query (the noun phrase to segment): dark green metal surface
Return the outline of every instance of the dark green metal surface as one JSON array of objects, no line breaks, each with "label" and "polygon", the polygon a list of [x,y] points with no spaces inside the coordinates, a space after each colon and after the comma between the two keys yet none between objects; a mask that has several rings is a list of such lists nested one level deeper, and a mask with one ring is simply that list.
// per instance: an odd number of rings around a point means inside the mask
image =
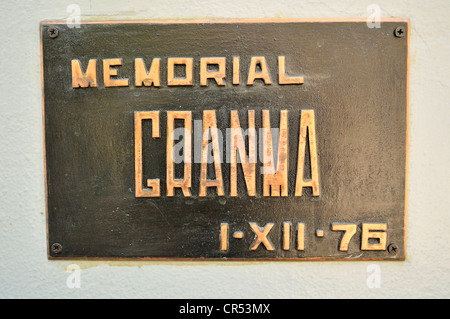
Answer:
[{"label": "dark green metal surface", "polygon": [[[400,25],[407,29],[407,23],[386,22],[378,29],[371,29],[363,22],[339,22],[317,23],[222,23],[160,24],[142,23],[82,24],[80,28],[69,28],[64,24],[42,24],[45,136],[49,256],[53,258],[186,258],[295,259],[300,258],[401,259],[405,258],[405,174],[407,146],[407,69],[408,39],[394,36],[394,30]],[[262,197],[262,175],[257,174],[256,197],[248,197],[240,167],[238,177],[238,198],[229,197],[229,163],[222,163],[225,197],[220,197],[212,190],[205,199],[198,196],[200,164],[192,165],[192,198],[184,198],[179,191],[172,199],[165,194],[166,150],[166,110],[192,110],[193,120],[202,120],[202,110],[216,110],[219,129],[230,127],[230,110],[238,110],[242,127],[247,128],[247,109],[256,110],[256,128],[261,127],[262,109],[270,110],[272,127],[278,127],[280,110],[289,110],[289,197]],[[313,109],[315,113],[321,195],[315,198],[307,188],[302,197],[294,197],[300,110]],[[144,123],[144,178],[161,178],[161,198],[136,198],[134,186],[134,115],[135,111],[161,111],[161,139],[152,140],[150,125]],[[387,223],[387,244],[395,243],[399,248],[397,254],[387,251],[361,251],[361,223]],[[167,57],[192,57],[194,61],[194,85],[190,87],[167,87]],[[212,82],[206,87],[200,87],[199,62],[201,57],[227,57],[226,87],[219,87]],[[134,58],[144,58],[148,66],[154,56],[161,58],[161,87],[134,87]],[[72,89],[71,59],[79,59],[85,68],[90,58],[98,60],[98,88]],[[123,58],[119,73],[130,80],[130,87],[107,88],[103,86],[101,60],[110,58]],[[259,80],[252,87],[245,84],[251,56],[265,56],[273,84],[265,85]],[[284,221],[305,223],[305,251],[295,250],[295,227],[292,228],[291,250],[282,250],[282,225]],[[262,245],[254,251],[248,250],[255,237],[248,223],[276,223],[268,236],[275,247],[275,251],[267,251]],[[287,57],[287,73],[305,76],[304,85],[278,85],[277,80],[277,58],[280,54]],[[331,223],[355,223],[359,229],[351,241],[348,253],[337,250],[343,233],[330,230]],[[231,232],[244,231],[244,239],[230,239],[228,252],[220,251],[220,223],[229,223]],[[241,85],[232,85],[232,56],[240,56]],[[47,31],[51,26],[59,29],[58,38],[49,37]],[[60,243],[63,249],[56,253],[51,250],[52,243]],[[324,229],[324,238],[315,237],[315,229]]]}]

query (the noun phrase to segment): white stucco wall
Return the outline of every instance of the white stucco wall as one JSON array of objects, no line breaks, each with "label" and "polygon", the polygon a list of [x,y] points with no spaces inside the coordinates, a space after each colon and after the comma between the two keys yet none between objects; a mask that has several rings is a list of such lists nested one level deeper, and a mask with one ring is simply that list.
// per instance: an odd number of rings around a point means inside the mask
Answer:
[{"label": "white stucco wall", "polygon": [[[304,0],[247,0],[208,1],[152,0],[127,1],[119,0],[16,0],[0,2],[1,21],[0,44],[1,75],[0,80],[0,298],[97,298],[121,297],[134,298],[335,298],[395,298],[450,297],[450,181],[450,149],[448,140],[450,135],[450,86],[448,79],[450,72],[450,1],[446,0]],[[39,22],[45,19],[64,19],[68,17],[67,6],[74,3],[80,6],[82,15],[89,19],[142,19],[251,18],[365,17],[369,15],[367,8],[372,3],[379,5],[383,17],[409,17],[412,24],[410,84],[410,148],[408,193],[407,260],[403,262],[260,262],[256,263],[224,262],[135,262],[76,261],[81,268],[81,288],[69,289],[65,283],[69,274],[65,269],[72,261],[47,261],[41,90]],[[373,263],[380,269],[381,288],[369,288],[366,281],[372,273],[367,271]]]}]

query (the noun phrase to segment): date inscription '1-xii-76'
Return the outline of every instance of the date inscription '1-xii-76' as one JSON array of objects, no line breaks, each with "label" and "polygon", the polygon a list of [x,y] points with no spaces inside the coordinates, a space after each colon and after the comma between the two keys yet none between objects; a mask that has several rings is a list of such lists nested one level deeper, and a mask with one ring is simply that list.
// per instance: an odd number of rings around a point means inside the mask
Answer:
[{"label": "date inscription '1-xii-76'", "polygon": [[[185,197],[191,197],[192,173],[192,111],[167,111],[166,186],[166,196],[171,197],[175,195],[175,188],[180,188]],[[263,196],[288,196],[288,143],[289,139],[288,110],[280,110],[280,117],[278,141],[278,149],[274,149],[272,141],[272,131],[269,110],[262,110],[262,127],[259,131],[261,144],[263,184]],[[248,110],[248,128],[246,132],[248,139],[248,149],[246,149],[245,134],[241,126],[237,110],[230,110],[231,126],[227,132],[230,136],[230,196],[237,196],[237,170],[238,160],[242,167],[248,196],[256,196],[256,156],[257,148],[256,141],[255,110]],[[300,131],[298,141],[298,151],[295,196],[302,196],[304,186],[312,188],[312,196],[319,196],[320,192],[315,119],[314,110],[300,110]],[[215,188],[218,196],[225,196],[221,163],[222,159],[215,110],[203,110],[200,183],[198,197],[206,197],[208,188]],[[135,197],[160,197],[161,192],[159,179],[147,179],[144,188],[143,173],[143,157],[142,120],[152,120],[152,138],[160,138],[160,111],[142,111],[135,113]],[[193,58],[167,58],[167,86],[193,86]],[[215,81],[217,86],[225,86],[226,70],[226,58],[222,57],[200,58],[200,86],[208,86],[208,80]],[[135,86],[161,86],[161,58],[153,58],[148,70],[142,57],[134,60]],[[82,67],[81,62],[77,59],[72,59],[72,88],[93,88],[98,87],[96,59],[90,59],[86,68]],[[118,87],[129,86],[131,80],[119,76],[118,69],[122,64],[122,59],[103,59],[103,87]],[[175,178],[174,147],[174,132],[176,119],[184,121],[184,159],[184,175],[182,179]],[[267,85],[273,84],[265,56],[250,57],[250,62],[246,85],[251,86],[257,79]],[[304,76],[290,76],[286,74],[286,60],[284,56],[278,56],[278,85],[299,85],[304,83]],[[240,57],[234,56],[232,60],[232,85],[240,85]],[[215,174],[215,179],[207,179],[209,145],[212,149]],[[305,159],[310,163],[311,178],[305,178],[304,173]],[[182,66],[184,73],[182,77],[176,76],[176,66]],[[306,154],[307,143],[310,150]]]}]

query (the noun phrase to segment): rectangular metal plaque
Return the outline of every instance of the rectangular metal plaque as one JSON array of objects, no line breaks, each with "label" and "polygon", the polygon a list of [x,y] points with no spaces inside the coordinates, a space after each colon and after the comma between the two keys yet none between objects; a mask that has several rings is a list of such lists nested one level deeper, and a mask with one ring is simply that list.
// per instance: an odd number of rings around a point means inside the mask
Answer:
[{"label": "rectangular metal plaque", "polygon": [[405,256],[409,20],[405,19],[383,19],[379,27],[360,20],[297,20],[143,21],[87,22],[75,26],[60,22],[42,22],[41,27],[49,258],[93,258],[271,260],[364,260],[371,259],[404,260]]}]

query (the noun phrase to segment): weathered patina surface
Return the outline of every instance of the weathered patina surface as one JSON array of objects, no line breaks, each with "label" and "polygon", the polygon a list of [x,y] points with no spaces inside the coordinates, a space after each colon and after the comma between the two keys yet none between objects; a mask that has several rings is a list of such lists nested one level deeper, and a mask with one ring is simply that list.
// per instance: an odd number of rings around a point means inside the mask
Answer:
[{"label": "weathered patina surface", "polygon": [[[164,23],[148,22],[84,23],[78,28],[70,28],[63,23],[42,23],[42,47],[49,258],[68,258],[255,259],[405,259],[405,214],[407,143],[408,36],[398,37],[399,25],[407,34],[409,25],[405,20],[382,21],[380,28],[369,28],[364,21],[282,21],[248,22],[242,21]],[[257,160],[242,163],[233,160],[234,147],[240,147]],[[255,129],[255,135],[241,138],[229,128]],[[180,151],[183,145],[182,162],[173,161],[171,153]],[[184,138],[171,140],[172,132],[185,132]],[[263,161],[268,153],[276,164]]]}]

